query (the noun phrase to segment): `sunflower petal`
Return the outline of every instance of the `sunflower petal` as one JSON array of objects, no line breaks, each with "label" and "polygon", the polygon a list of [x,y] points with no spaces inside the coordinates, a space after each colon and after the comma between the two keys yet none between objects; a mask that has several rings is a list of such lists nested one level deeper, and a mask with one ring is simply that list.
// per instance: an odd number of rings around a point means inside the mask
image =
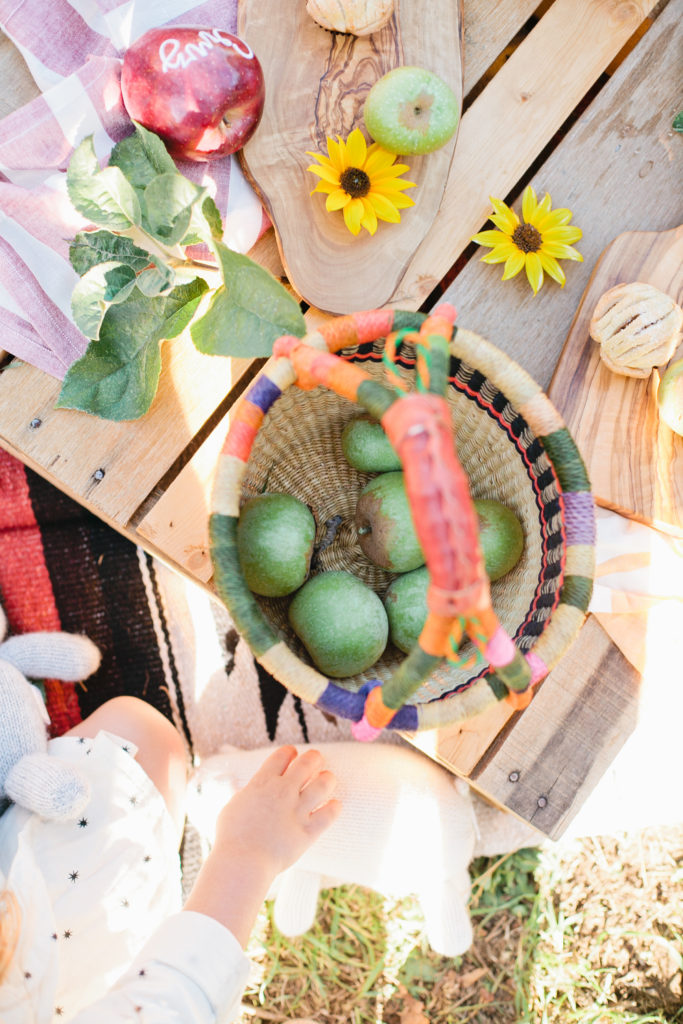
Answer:
[{"label": "sunflower petal", "polygon": [[546,192],[544,198],[536,207],[528,222],[538,229],[539,229],[539,224],[549,212],[551,207],[551,199],[549,193]]},{"label": "sunflower petal", "polygon": [[486,230],[471,237],[471,241],[487,246],[493,246],[501,244],[505,242],[510,242],[510,236],[502,231],[492,230]]},{"label": "sunflower petal", "polygon": [[504,273],[503,274],[501,280],[507,280],[517,275],[525,265],[525,255],[520,251],[515,251],[513,254],[509,255],[505,263]]},{"label": "sunflower petal", "polygon": [[504,202],[493,197],[488,197],[498,219],[490,218],[497,226],[510,235],[519,224],[519,219],[516,213],[508,206]]},{"label": "sunflower petal", "polygon": [[506,245],[502,244],[495,247],[489,252],[482,257],[482,262],[493,264],[505,262],[519,251],[511,244]]},{"label": "sunflower petal", "polygon": [[335,167],[329,157],[321,153],[317,153],[310,151],[305,151],[307,156],[308,155],[319,161],[323,165],[332,168]]},{"label": "sunflower petal", "polygon": [[341,174],[345,168],[345,145],[339,136],[336,141],[328,136],[327,141],[327,147],[330,161],[335,169]]},{"label": "sunflower petal", "polygon": [[525,267],[527,278],[535,295],[543,285],[543,269],[538,253],[527,253],[525,260]]},{"label": "sunflower petal", "polygon": [[400,191],[410,187],[416,187],[416,183],[408,181],[404,179],[397,180],[380,178],[381,179],[373,179],[371,187],[373,191],[379,191],[385,193]]},{"label": "sunflower petal", "polygon": [[489,219],[502,231],[506,234],[512,235],[519,222],[513,225],[510,222],[509,218],[496,214],[492,214]]},{"label": "sunflower petal", "polygon": [[365,139],[360,130],[356,128],[349,135],[346,142],[346,166],[349,167],[363,168],[367,155],[367,145]]},{"label": "sunflower petal", "polygon": [[[369,175],[373,180],[378,179],[387,179],[387,180],[399,177],[402,174],[409,170],[409,166],[404,164],[396,164],[386,168],[382,168]],[[366,173],[370,173],[367,168],[367,161],[366,164]]]},{"label": "sunflower petal", "polygon": [[531,223],[537,208],[537,198],[534,189],[528,184],[523,192],[522,209],[523,220],[527,223]]},{"label": "sunflower petal", "polygon": [[[371,191],[367,198],[372,205],[378,218],[381,220],[394,223],[400,222],[400,214],[397,207],[398,205],[385,196]],[[409,198],[401,196],[401,200]]]},{"label": "sunflower petal", "polygon": [[406,170],[409,168],[405,165],[394,165],[397,156],[375,143],[368,148],[364,168],[367,174],[371,176],[376,173],[388,171],[393,166],[401,166]]},{"label": "sunflower petal", "polygon": [[563,288],[566,280],[565,275],[562,269],[556,259],[541,250],[538,254],[543,270]]},{"label": "sunflower petal", "polygon": [[385,197],[398,209],[408,208],[415,205],[415,201],[411,197],[404,194],[385,194]]},{"label": "sunflower petal", "polygon": [[583,256],[572,246],[560,243],[550,242],[544,241],[541,248],[542,252],[550,256],[560,259],[569,259],[583,263]]},{"label": "sunflower petal", "polygon": [[361,226],[364,227],[372,236],[376,232],[378,221],[375,210],[371,203],[366,197],[361,200],[364,210],[361,220]]},{"label": "sunflower petal", "polygon": [[559,208],[548,212],[542,218],[538,218],[535,226],[541,231],[568,224],[571,220],[573,215],[571,210],[567,208]]},{"label": "sunflower petal", "polygon": [[311,192],[310,194],[319,193],[329,194],[337,190],[337,185],[329,182],[323,181],[319,181],[315,188]]},{"label": "sunflower petal", "polygon": [[552,228],[543,232],[543,242],[552,242],[570,245],[582,238],[582,232],[580,228],[572,226],[570,227],[561,226]]},{"label": "sunflower petal", "polygon": [[314,164],[308,166],[307,170],[317,175],[324,180],[338,187],[340,178],[335,170],[326,166],[319,166]]},{"label": "sunflower petal", "polygon": [[346,225],[350,232],[355,235],[359,235],[361,224],[361,220],[364,213],[364,208],[361,199],[352,199],[343,209],[343,214]]},{"label": "sunflower petal", "polygon": [[344,208],[351,200],[348,194],[342,189],[336,189],[329,194],[326,201],[326,209],[331,212]]}]

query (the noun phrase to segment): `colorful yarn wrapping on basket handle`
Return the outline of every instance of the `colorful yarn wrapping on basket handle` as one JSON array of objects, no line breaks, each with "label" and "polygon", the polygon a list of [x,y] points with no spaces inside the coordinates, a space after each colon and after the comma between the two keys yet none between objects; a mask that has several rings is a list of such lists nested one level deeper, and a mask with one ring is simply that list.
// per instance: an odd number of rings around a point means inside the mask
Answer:
[{"label": "colorful yarn wrapping on basket handle", "polygon": [[[498,621],[491,604],[490,590],[478,538],[477,516],[469,492],[468,480],[456,455],[450,411],[445,395],[447,386],[448,344],[453,332],[455,309],[444,303],[420,327],[418,344],[421,354],[418,370],[421,387],[392,403],[381,418],[382,426],[401,460],[409,504],[430,577],[427,599],[428,617],[418,641],[418,648],[431,657],[448,657],[466,633],[511,691],[524,694],[531,682],[530,667]],[[378,735],[423,681],[418,662],[414,673],[409,670],[410,658],[401,671],[367,695],[363,718],[351,727],[356,738],[368,740]]]}]

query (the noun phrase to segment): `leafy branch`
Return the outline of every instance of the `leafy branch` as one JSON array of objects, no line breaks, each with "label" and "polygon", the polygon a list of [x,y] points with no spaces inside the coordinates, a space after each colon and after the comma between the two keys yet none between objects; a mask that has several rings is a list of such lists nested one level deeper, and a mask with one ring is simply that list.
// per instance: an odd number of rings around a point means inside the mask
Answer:
[{"label": "leafy branch", "polygon": [[[229,249],[222,241],[223,229],[220,214],[207,189],[182,176],[159,138],[136,123],[135,133],[115,145],[106,168],[100,168],[91,136],[83,140],[74,153],[67,172],[67,191],[74,208],[98,228],[77,234],[70,247],[70,261],[80,278],[74,289],[71,304],[75,323],[90,342],[83,356],[71,365],[64,379],[57,406],[82,410],[109,420],[135,419],[145,414],[155,396],[161,368],[161,343],[188,330],[196,349],[205,354],[251,358],[270,355],[275,339],[285,333],[303,336],[306,326],[298,303],[272,275],[249,258]],[[201,243],[208,245],[215,258],[215,265],[188,258],[185,247]]]}]

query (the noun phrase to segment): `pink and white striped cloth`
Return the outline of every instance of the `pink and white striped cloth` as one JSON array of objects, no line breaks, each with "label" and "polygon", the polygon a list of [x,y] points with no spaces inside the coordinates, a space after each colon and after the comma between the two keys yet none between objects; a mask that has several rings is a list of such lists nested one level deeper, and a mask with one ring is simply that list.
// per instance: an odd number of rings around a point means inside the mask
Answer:
[{"label": "pink and white striped cloth", "polygon": [[[71,206],[66,194],[66,169],[74,149],[86,135],[93,134],[96,154],[104,164],[113,145],[131,132],[131,122],[123,106],[119,86],[121,58],[128,46],[151,27],[166,24],[194,24],[236,32],[238,0],[41,0],[0,0],[0,28],[17,46],[42,94],[0,122],[0,347],[60,379],[88,344],[73,322],[69,301],[77,278],[68,260],[69,241],[87,225]],[[234,156],[206,164],[178,162],[179,170],[196,182],[208,186],[223,216],[226,243],[236,251],[247,252],[270,223]]]}]

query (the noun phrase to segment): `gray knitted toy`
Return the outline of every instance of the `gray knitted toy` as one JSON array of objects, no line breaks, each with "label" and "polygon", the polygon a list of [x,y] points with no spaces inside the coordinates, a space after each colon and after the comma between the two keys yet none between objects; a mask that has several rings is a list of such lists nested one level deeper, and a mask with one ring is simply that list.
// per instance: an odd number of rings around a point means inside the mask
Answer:
[{"label": "gray knitted toy", "polygon": [[[80,814],[89,799],[89,784],[77,769],[47,752],[49,718],[41,693],[26,677],[51,678],[74,682],[87,678],[99,667],[100,655],[98,648],[86,637],[59,632],[35,632],[9,638],[0,644],[0,801],[4,797],[42,817],[58,820],[67,820]],[[6,617],[0,607],[0,641],[4,638],[7,627]]]}]

